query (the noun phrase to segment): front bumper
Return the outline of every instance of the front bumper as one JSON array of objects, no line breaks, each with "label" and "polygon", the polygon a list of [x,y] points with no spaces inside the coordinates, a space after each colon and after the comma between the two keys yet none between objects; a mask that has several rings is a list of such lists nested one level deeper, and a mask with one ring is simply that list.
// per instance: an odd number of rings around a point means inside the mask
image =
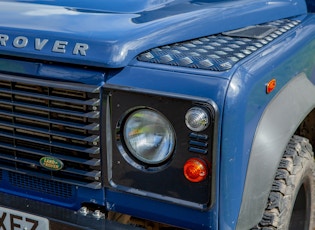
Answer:
[{"label": "front bumper", "polygon": [[[104,218],[97,219],[91,215],[84,216],[78,212],[57,206],[44,203],[24,198],[21,197],[0,192],[0,206],[6,208],[33,215],[48,219],[49,223],[49,230],[63,230],[86,229],[95,229],[118,230],[127,230],[131,229],[135,230],[140,228],[128,225],[124,225],[119,223],[107,220]],[[3,216],[3,212],[1,215]]]}]

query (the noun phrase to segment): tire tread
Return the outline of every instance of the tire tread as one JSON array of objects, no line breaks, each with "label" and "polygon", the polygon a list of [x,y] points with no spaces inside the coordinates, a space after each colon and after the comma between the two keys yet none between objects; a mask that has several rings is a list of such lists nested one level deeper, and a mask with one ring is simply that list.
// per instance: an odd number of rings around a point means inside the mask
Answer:
[{"label": "tire tread", "polygon": [[[314,177],[314,156],[311,145],[306,138],[295,135],[289,141],[278,167],[268,200],[266,208],[260,223],[252,229],[264,229],[262,230],[280,229],[284,230],[288,228],[289,223],[293,206],[292,203],[295,199],[294,191],[296,190],[296,186],[299,185],[301,179],[310,167]],[[314,222],[314,197],[312,197],[311,217],[310,226],[312,226]],[[311,182],[312,195],[314,195],[314,178]]]}]

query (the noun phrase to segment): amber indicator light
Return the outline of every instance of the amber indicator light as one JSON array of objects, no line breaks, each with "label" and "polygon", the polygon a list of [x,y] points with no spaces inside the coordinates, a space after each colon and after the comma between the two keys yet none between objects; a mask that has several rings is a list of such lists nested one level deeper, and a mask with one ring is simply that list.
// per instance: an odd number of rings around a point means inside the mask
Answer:
[{"label": "amber indicator light", "polygon": [[270,93],[275,89],[276,85],[276,79],[273,79],[269,81],[266,85],[266,93],[269,94]]},{"label": "amber indicator light", "polygon": [[199,158],[189,158],[191,159],[187,160],[184,166],[184,175],[186,178],[188,180],[192,182],[200,182],[206,179],[206,178],[208,174],[208,169],[207,165],[205,161]]}]

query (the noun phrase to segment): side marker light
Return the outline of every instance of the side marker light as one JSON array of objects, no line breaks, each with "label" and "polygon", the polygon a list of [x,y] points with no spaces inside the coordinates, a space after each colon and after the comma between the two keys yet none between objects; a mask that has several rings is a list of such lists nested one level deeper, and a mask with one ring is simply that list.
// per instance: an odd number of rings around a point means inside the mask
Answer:
[{"label": "side marker light", "polygon": [[275,89],[276,85],[276,79],[273,79],[269,81],[266,85],[266,93],[269,94],[270,93]]},{"label": "side marker light", "polygon": [[186,178],[188,180],[192,182],[200,182],[206,179],[206,178],[208,174],[208,168],[206,162],[199,158],[189,158],[191,159],[187,160],[184,166],[184,175]]}]

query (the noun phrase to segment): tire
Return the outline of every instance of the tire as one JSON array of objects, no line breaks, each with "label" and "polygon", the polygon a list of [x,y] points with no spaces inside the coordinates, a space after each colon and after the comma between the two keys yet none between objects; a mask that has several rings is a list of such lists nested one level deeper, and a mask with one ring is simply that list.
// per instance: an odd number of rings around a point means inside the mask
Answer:
[{"label": "tire", "polygon": [[276,173],[272,188],[268,198],[267,206],[265,210],[261,222],[253,229],[274,230],[274,229],[281,230],[309,230],[314,228],[315,192],[314,167],[314,156],[311,145],[307,139],[296,135],[291,138],[291,139],[287,146]]}]

